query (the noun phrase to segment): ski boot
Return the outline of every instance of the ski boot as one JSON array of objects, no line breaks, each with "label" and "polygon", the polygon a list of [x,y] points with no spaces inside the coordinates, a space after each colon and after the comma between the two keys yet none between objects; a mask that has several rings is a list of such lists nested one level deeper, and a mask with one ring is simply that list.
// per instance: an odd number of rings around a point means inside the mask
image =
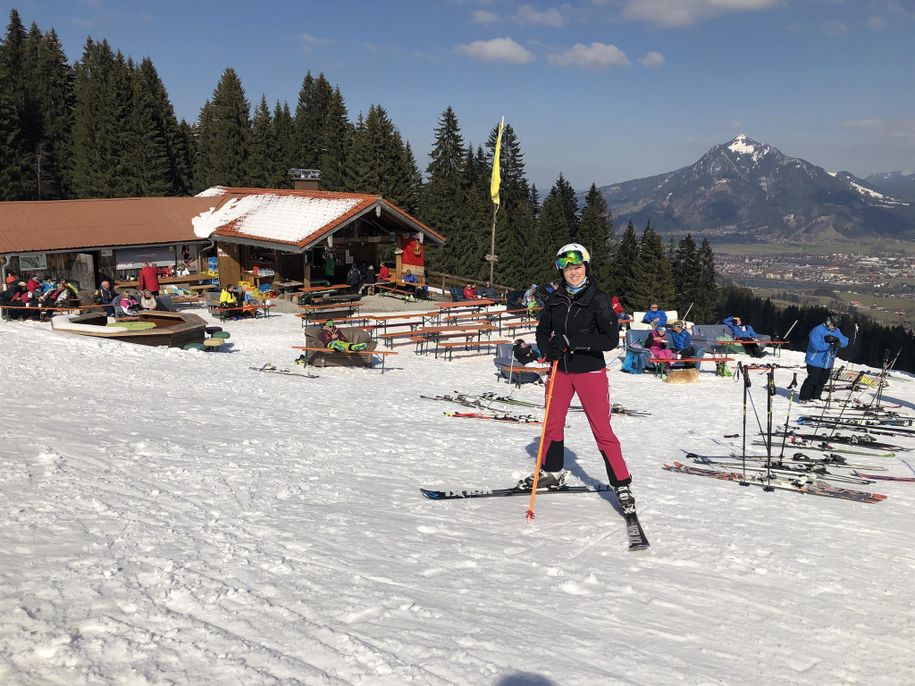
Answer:
[{"label": "ski boot", "polygon": [[[543,489],[547,489],[554,490],[563,488],[567,477],[569,473],[567,470],[561,470],[557,472],[551,472],[541,469],[538,480],[537,485],[538,490]],[[519,481],[517,487],[521,490],[525,490],[530,491],[535,477],[534,473]]]},{"label": "ski boot", "polygon": [[615,492],[622,510],[624,514],[630,514],[635,513],[636,509],[635,504],[635,499],[631,492],[629,485],[615,487]]}]

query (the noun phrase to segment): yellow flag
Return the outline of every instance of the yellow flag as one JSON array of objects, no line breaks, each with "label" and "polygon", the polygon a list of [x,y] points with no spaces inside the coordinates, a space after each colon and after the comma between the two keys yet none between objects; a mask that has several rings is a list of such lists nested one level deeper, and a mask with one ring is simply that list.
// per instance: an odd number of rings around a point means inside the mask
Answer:
[{"label": "yellow flag", "polygon": [[500,163],[501,141],[504,125],[504,115],[500,120],[494,153],[490,192],[493,204],[500,205],[500,198],[499,193],[501,180]]}]

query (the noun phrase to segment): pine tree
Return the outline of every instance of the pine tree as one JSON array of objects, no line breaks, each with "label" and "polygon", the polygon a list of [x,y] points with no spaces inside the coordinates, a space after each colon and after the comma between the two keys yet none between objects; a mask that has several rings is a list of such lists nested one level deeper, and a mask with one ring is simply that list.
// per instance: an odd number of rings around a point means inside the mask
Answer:
[{"label": "pine tree", "polygon": [[590,270],[592,279],[605,291],[614,292],[616,285],[611,282],[611,250],[613,230],[612,218],[609,207],[593,182],[585,198],[585,206],[583,210],[578,229],[578,242],[582,244],[589,250],[591,257]]},{"label": "pine tree", "polygon": [[130,183],[125,177],[129,132],[123,123],[129,120],[131,93],[129,68],[121,53],[115,55],[107,41],[95,42],[88,37],[81,59],[75,65],[74,95],[75,99],[70,155],[70,171],[69,184],[76,197],[117,197],[128,190]]},{"label": "pine tree", "polygon": [[0,199],[13,200],[28,197],[30,182],[28,171],[28,143],[23,134],[23,117],[26,112],[26,97],[24,67],[23,62],[24,58],[26,35],[17,11],[13,9],[10,13],[10,20],[6,36],[0,44]]},{"label": "pine tree", "polygon": [[299,94],[295,117],[295,144],[294,151],[298,161],[295,166],[300,168],[317,169],[321,160],[324,127],[335,91],[322,73],[315,80],[309,71],[303,81]]},{"label": "pine tree", "polygon": [[[533,254],[534,238],[534,227],[533,210],[530,203],[530,187],[525,175],[523,155],[519,141],[511,125],[506,123],[503,130],[500,164],[501,174],[501,203],[497,218],[496,241],[496,254],[499,260],[496,264],[494,282],[508,286],[519,286],[530,282],[534,274],[538,273],[542,265],[535,262],[538,256]],[[487,142],[489,165],[491,169],[498,127],[493,127]]]},{"label": "pine tree", "polygon": [[130,109],[129,130],[130,138],[126,152],[125,178],[130,182],[124,195],[137,196],[160,196],[175,193],[175,182],[172,162],[170,158],[158,100],[159,79],[151,62],[147,59],[138,67],[132,70],[131,77],[132,96]]},{"label": "pine tree", "polygon": [[319,160],[322,188],[329,190],[342,190],[346,189],[347,167],[347,152],[350,148],[352,143],[353,128],[348,119],[348,113],[340,88],[335,88],[330,98],[327,108],[321,135],[321,154]]},{"label": "pine tree", "polygon": [[195,178],[198,189],[216,185],[243,186],[247,177],[247,164],[250,123],[249,117],[250,107],[237,74],[232,68],[226,68],[210,100],[202,108],[198,124],[198,146]]},{"label": "pine tree", "polygon": [[269,187],[270,180],[276,177],[276,167],[279,156],[278,149],[274,135],[273,124],[266,98],[263,94],[256,110],[250,135],[247,174],[247,183],[254,187],[264,188]]},{"label": "pine tree", "polygon": [[[276,142],[278,159],[273,168],[273,174],[267,181],[269,188],[288,188],[292,185],[289,175],[289,170],[295,167],[294,144],[294,121],[288,103],[276,101],[272,115],[272,127],[273,137]],[[324,179],[322,174],[322,187],[324,187]]]},{"label": "pine tree", "polygon": [[675,288],[675,296],[673,304],[679,312],[685,314],[691,303],[695,309],[695,301],[699,295],[697,287],[697,280],[699,272],[699,267],[695,243],[690,233],[680,240],[673,257],[672,264]]},{"label": "pine tree", "polygon": [[639,252],[634,271],[635,281],[634,286],[633,307],[640,309],[646,309],[651,303],[656,302],[664,309],[671,309],[674,299],[675,293],[672,270],[659,234],[652,229],[648,223],[639,243]]},{"label": "pine tree", "polygon": [[555,184],[542,204],[537,223],[536,243],[534,261],[539,267],[535,280],[539,283],[548,282],[556,277],[554,259],[557,250],[564,245],[572,242],[572,227],[568,220],[560,193]]},{"label": "pine tree", "polygon": [[610,266],[610,282],[614,285],[615,291],[624,307],[630,311],[638,308],[635,302],[637,296],[636,283],[636,265],[639,254],[639,241],[631,220],[627,224]]},{"label": "pine tree", "polygon": [[35,118],[40,124],[40,137],[31,147],[30,177],[35,183],[28,195],[37,199],[50,199],[68,197],[68,190],[66,180],[67,170],[68,148],[72,131],[74,98],[73,91],[73,70],[69,65],[56,33],[52,30],[40,37],[37,54],[31,68],[29,78],[35,99]]},{"label": "pine tree", "polygon": [[697,322],[712,321],[715,311],[718,298],[718,288],[716,282],[716,274],[714,256],[711,245],[707,239],[703,239],[697,252],[697,268],[695,304],[691,316],[692,320]]},{"label": "pine tree", "polygon": [[555,192],[560,202],[566,221],[570,228],[570,241],[578,241],[579,210],[577,199],[574,189],[571,185],[564,177],[561,172],[556,183],[550,193]]},{"label": "pine tree", "polygon": [[429,163],[426,170],[428,181],[424,186],[418,216],[430,226],[446,233],[448,241],[439,254],[427,253],[430,262],[430,268],[453,274],[464,274],[464,258],[470,250],[466,225],[462,222],[463,199],[466,193],[463,176],[466,166],[472,163],[472,151],[470,161],[464,160],[467,154],[458,121],[453,109],[449,106],[439,117]]}]

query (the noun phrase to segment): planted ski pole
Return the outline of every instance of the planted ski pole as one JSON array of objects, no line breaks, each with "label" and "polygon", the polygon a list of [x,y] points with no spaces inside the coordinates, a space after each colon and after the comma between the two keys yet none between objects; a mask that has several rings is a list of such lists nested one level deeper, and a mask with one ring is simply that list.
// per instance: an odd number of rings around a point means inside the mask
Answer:
[{"label": "planted ski pole", "polygon": [[789,424],[791,408],[797,385],[797,372],[794,372],[792,381],[787,388],[790,390],[788,408],[786,415],[785,425],[782,443],[779,458],[779,463],[783,459],[787,438],[789,431]]},{"label": "planted ski pole", "polygon": [[767,483],[763,490],[770,491],[774,489],[771,485],[772,473],[771,467],[772,455],[772,447],[773,399],[776,393],[774,377],[774,368],[770,367],[767,372],[767,466],[766,471]]},{"label": "planted ski pole", "polygon": [[[747,416],[747,401],[750,385],[750,380],[749,375],[744,371],[743,376],[744,381],[743,388],[743,397],[742,420],[743,428],[742,455],[743,479],[739,483],[743,486],[748,486],[749,484],[746,479],[746,446],[747,430],[746,426]],[[742,363],[738,363],[738,375],[741,371],[742,367]]]},{"label": "planted ski pole", "polygon": [[547,394],[545,406],[537,459],[531,489],[531,493],[529,507],[526,513],[526,517],[528,521],[534,520],[535,515],[534,508],[541,465],[542,465],[545,442],[545,436],[548,418],[550,410],[555,379],[558,366],[558,359],[553,361],[551,367],[549,380],[546,393]]},{"label": "planted ski pole", "polygon": [[693,308],[694,302],[691,302],[686,312],[685,313],[680,319],[685,322],[692,308]]}]

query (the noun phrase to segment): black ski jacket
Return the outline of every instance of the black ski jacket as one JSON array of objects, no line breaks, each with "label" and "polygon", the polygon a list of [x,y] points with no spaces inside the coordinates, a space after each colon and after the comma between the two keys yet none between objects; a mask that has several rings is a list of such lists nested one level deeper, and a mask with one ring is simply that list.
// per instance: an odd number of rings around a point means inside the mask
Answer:
[{"label": "black ski jacket", "polygon": [[616,317],[611,308],[610,297],[592,282],[574,296],[569,296],[563,284],[549,296],[542,311],[536,331],[537,349],[544,351],[548,350],[550,338],[554,335],[564,335],[568,337],[571,349],[559,362],[559,369],[566,372],[577,373],[594,371],[605,368],[603,352],[616,348],[619,341],[619,331]]}]

